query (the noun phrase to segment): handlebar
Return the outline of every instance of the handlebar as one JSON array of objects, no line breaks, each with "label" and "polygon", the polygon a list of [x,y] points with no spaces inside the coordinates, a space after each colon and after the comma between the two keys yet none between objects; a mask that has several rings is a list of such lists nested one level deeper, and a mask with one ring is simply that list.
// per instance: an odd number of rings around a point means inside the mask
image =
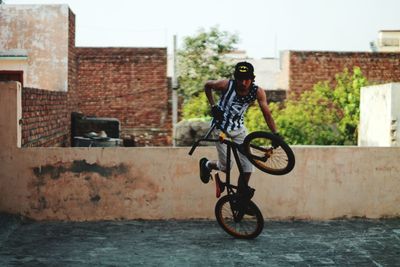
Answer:
[{"label": "handlebar", "polygon": [[189,155],[192,155],[197,147],[198,145],[199,147],[200,142],[205,141],[212,142],[216,142],[219,140],[215,139],[210,139],[208,138],[214,129],[215,129],[216,125],[217,124],[213,124],[203,138],[200,139],[194,142],[192,146],[190,152],[189,150]]},{"label": "handlebar", "polygon": [[200,142],[200,140],[196,141],[192,146],[190,152],[189,150],[189,155],[192,155],[195,149],[196,149]]},{"label": "handlebar", "polygon": [[217,139],[204,138],[197,140],[192,146],[190,152],[189,150],[189,155],[192,155],[195,149],[199,146],[200,142],[218,142],[221,140]]},{"label": "handlebar", "polygon": [[[200,144],[200,142],[223,142],[223,143],[227,142],[225,137],[230,135],[218,125],[218,120],[217,122],[213,124],[207,132],[204,137],[194,142],[188,154],[191,155],[193,154],[195,150]],[[216,127],[224,134],[222,136],[221,133],[218,139],[210,139],[209,136],[210,136],[212,132]],[[242,146],[238,146],[239,151],[241,147]]]}]

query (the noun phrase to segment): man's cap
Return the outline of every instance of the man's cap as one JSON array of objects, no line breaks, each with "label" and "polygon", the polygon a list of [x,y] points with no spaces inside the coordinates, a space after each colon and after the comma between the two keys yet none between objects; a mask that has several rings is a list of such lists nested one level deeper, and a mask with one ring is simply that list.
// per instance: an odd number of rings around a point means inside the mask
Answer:
[{"label": "man's cap", "polygon": [[253,65],[248,62],[240,62],[236,64],[235,69],[234,75],[235,79],[254,79],[255,77],[254,73],[254,69]]}]

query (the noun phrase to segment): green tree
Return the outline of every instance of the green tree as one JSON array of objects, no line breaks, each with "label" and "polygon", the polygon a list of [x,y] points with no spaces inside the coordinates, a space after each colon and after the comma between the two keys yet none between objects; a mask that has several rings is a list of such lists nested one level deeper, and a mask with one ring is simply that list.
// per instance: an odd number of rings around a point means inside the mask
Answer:
[{"label": "green tree", "polygon": [[[292,98],[286,101],[283,106],[274,103],[270,104],[271,111],[280,132],[290,144],[319,145],[352,145],[357,143],[357,128],[359,121],[359,112],[360,88],[368,84],[367,80],[362,74],[360,68],[356,67],[351,74],[346,68],[343,72],[336,75],[336,85],[332,88],[327,81],[317,83],[312,90],[304,92],[299,98]],[[261,112],[255,108],[251,108],[246,117],[246,124],[250,131],[261,130],[267,130],[266,126],[263,121]]]},{"label": "green tree", "polygon": [[353,72],[354,73],[350,74],[347,69],[342,73],[336,75],[337,84],[334,91],[334,103],[339,109],[341,111],[340,116],[340,120],[338,123],[338,128],[341,135],[341,142],[344,144],[357,144],[358,132],[358,128],[360,112],[359,108],[360,106],[360,88],[369,84],[365,76],[364,77],[360,68],[354,68]]},{"label": "green tree", "polygon": [[[183,110],[184,118],[193,117],[202,117],[207,116],[209,109],[205,98],[203,94],[204,83],[208,80],[226,78],[230,77],[233,70],[233,65],[223,58],[225,54],[234,50],[238,40],[238,36],[225,31],[221,31],[218,27],[213,27],[208,31],[202,29],[194,36],[184,38],[183,47],[178,52],[179,86],[179,93],[184,97],[184,105]],[[204,105],[197,102],[204,101]]]},{"label": "green tree", "polygon": [[184,119],[200,118],[207,119],[211,119],[210,114],[210,108],[205,93],[200,93],[200,94],[189,99],[185,102],[182,110],[182,114]]}]

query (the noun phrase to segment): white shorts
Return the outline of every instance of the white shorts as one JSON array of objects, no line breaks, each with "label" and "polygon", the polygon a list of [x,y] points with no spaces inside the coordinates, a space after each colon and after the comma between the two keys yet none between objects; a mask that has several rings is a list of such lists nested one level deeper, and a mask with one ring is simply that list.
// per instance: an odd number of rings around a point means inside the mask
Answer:
[{"label": "white shorts", "polygon": [[[226,171],[226,163],[227,145],[222,143],[218,142],[216,146],[218,153],[218,158],[217,165],[218,169],[222,171]],[[247,134],[247,132],[246,128],[242,128],[237,130],[228,132],[229,136],[233,142],[240,144],[242,144]],[[254,172],[254,168],[252,164],[247,158],[247,157],[238,151],[239,160],[240,160],[243,170],[243,172],[248,173]],[[231,165],[230,167],[232,168],[233,161],[234,159],[234,155],[232,151],[231,153]],[[214,129],[214,133],[217,137],[219,135],[220,131],[219,129]]]}]

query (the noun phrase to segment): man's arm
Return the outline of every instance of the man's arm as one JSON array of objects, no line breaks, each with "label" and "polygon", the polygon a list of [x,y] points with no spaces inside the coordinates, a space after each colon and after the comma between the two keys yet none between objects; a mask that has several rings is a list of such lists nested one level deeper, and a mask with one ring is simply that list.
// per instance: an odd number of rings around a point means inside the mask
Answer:
[{"label": "man's arm", "polygon": [[229,80],[210,80],[205,83],[204,90],[208,100],[211,106],[214,106],[215,104],[214,98],[212,92],[212,90],[220,91],[224,91],[227,90]]},{"label": "man's arm", "polygon": [[277,129],[273,118],[272,117],[270,110],[268,106],[267,99],[264,89],[263,90],[260,86],[257,91],[257,100],[264,117],[265,121],[267,124],[269,128],[273,133],[277,133]]}]

